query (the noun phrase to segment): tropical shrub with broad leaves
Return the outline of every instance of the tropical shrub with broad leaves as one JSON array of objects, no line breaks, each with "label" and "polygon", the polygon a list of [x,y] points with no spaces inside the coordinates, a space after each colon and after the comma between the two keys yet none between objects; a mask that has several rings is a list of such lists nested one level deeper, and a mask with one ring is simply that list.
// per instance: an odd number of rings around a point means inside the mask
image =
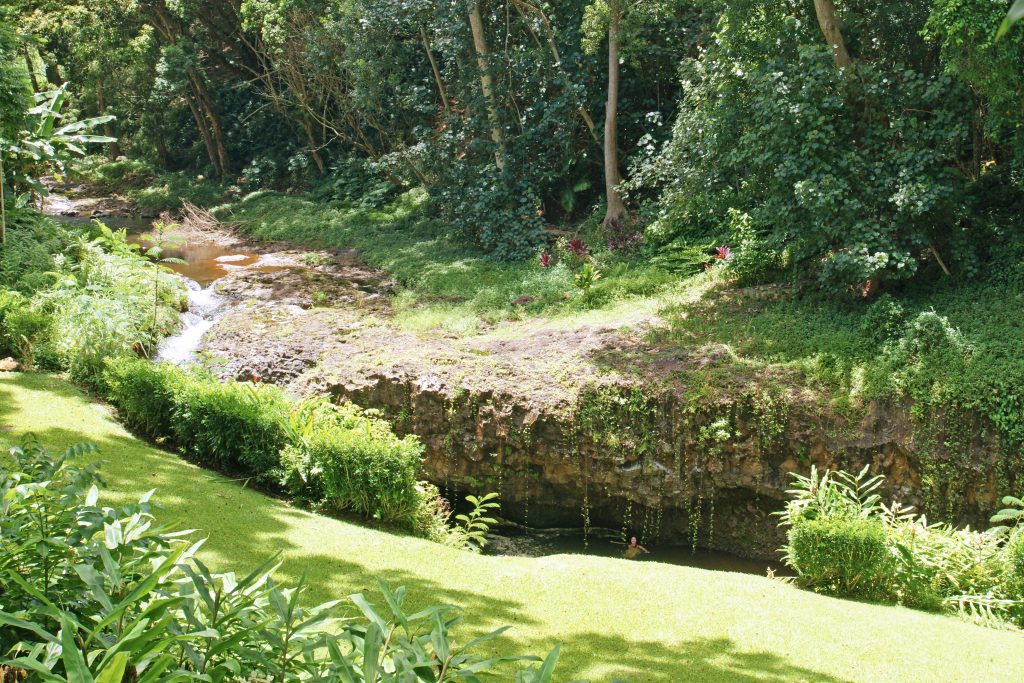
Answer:
[{"label": "tropical shrub with broad leaves", "polygon": [[509,656],[481,657],[474,652],[507,629],[500,629],[462,644],[452,634],[462,617],[455,606],[434,606],[409,614],[404,587],[393,591],[380,582],[385,608],[377,608],[361,593],[349,597],[357,616],[339,600],[311,607],[303,603],[304,586],[285,587],[272,577],[277,567],[272,559],[246,576],[213,572],[195,556],[202,543],[189,540],[196,532],[171,533],[155,525],[150,491],[138,503],[114,509],[100,504],[100,478],[95,466],[81,467],[75,461],[94,447],[77,445],[58,457],[31,440],[0,457],[0,660],[0,675],[6,680],[89,683],[256,680],[356,683],[480,681],[480,675],[500,669],[522,683],[550,683],[559,649],[545,658]]},{"label": "tropical shrub with broad leaves", "polygon": [[91,134],[92,129],[112,120],[112,115],[65,122],[63,111],[69,85],[65,84],[56,90],[37,94],[35,106],[28,110],[22,129],[9,137],[0,137],[0,155],[6,181],[14,192],[15,206],[25,206],[33,197],[40,198],[48,194],[48,190],[41,180],[45,175],[53,175],[59,178],[64,175],[71,160],[76,157],[84,157],[87,145],[113,141],[108,137]]},{"label": "tropical shrub with broad leaves", "polygon": [[[796,475],[791,499],[780,517],[787,528],[786,561],[796,572],[798,582],[815,590],[898,603],[912,607],[955,612],[980,622],[994,624],[1012,622],[1024,626],[1024,584],[1021,564],[1024,527],[996,527],[985,532],[928,522],[927,518],[897,504],[884,505],[879,492],[885,478],[869,475],[867,466],[857,474],[829,471],[821,474],[813,467],[809,476]],[[1001,511],[992,522],[1016,522],[1020,520],[1019,506]],[[1017,499],[1008,496],[1006,505],[1014,505]]]}]

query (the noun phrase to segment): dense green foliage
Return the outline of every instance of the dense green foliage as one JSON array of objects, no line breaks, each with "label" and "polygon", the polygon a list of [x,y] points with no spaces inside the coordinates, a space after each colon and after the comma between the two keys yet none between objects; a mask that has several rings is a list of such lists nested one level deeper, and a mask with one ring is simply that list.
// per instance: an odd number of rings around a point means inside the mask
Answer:
[{"label": "dense green foliage", "polygon": [[931,15],[926,4],[872,2],[848,7],[844,31],[853,56],[851,65],[838,69],[807,2],[724,3],[715,42],[701,57],[683,64],[684,98],[672,143],[648,172],[667,186],[656,231],[663,240],[717,240],[737,245],[739,256],[750,250],[760,252],[761,269],[749,274],[761,279],[784,267],[817,278],[825,286],[843,288],[857,285],[868,295],[880,284],[950,269],[959,277],[975,276],[995,246],[1018,234],[1018,216],[992,214],[1008,197],[1020,195],[1017,175],[991,158],[1008,154],[1015,144],[1006,135],[1005,97],[1014,103],[1010,121],[1019,121],[1019,41],[992,45],[1000,16],[993,2],[936,2]]},{"label": "dense green foliage", "polygon": [[415,438],[398,439],[386,422],[367,415],[353,406],[338,407],[323,400],[301,406],[293,412],[291,420],[292,430],[298,437],[298,442],[281,455],[291,493],[336,511],[351,510],[359,514],[387,522],[406,521],[414,518],[421,503],[423,489],[418,483],[423,447]]},{"label": "dense green foliage", "polygon": [[9,226],[7,243],[0,250],[0,355],[13,355],[28,367],[69,372],[75,380],[96,385],[106,358],[152,350],[161,337],[177,327],[180,309],[184,306],[185,290],[182,282],[139,254],[137,247],[128,243],[124,232],[114,232],[99,223],[78,227],[66,227],[29,212],[20,212]]},{"label": "dense green foliage", "polygon": [[[993,256],[1019,238],[1021,61],[1024,40],[1018,32],[994,39],[1006,9],[992,0],[942,0],[910,4],[883,0],[838,4],[837,28],[843,64],[819,29],[821,9],[808,2],[583,2],[384,2],[373,0],[246,0],[221,7],[161,0],[53,3],[46,0],[20,0],[15,17],[22,32],[37,37],[26,53],[38,90],[61,84],[56,74],[71,75],[73,107],[84,114],[119,117],[102,125],[118,139],[109,145],[111,159],[125,150],[171,174],[137,193],[143,204],[161,209],[192,193],[196,178],[218,178],[205,200],[262,188],[304,188],[323,198],[377,204],[412,186],[424,186],[444,230],[503,259],[533,255],[554,223],[578,220],[598,200],[608,161],[600,160],[600,108],[609,92],[603,58],[612,16],[618,12],[622,69],[615,130],[641,228],[660,204],[649,240],[667,259],[714,242],[732,244],[738,277],[755,282],[785,270],[835,289],[871,294],[886,283],[939,276],[972,277],[988,269]],[[26,73],[8,48],[8,82],[24,84]]]},{"label": "dense green foliage", "polygon": [[813,469],[809,477],[797,476],[793,497],[782,514],[783,524],[789,526],[786,559],[804,585],[841,595],[892,601],[917,608],[953,610],[986,622],[1019,620],[1024,606],[1024,593],[1020,593],[1020,547],[1024,527],[1001,527],[984,533],[928,522],[926,518],[896,504],[885,506],[877,492],[883,477],[867,477],[867,467],[857,476],[842,472],[819,474]]},{"label": "dense green foliage", "polygon": [[[78,467],[76,460],[92,447],[76,446],[57,456],[33,442],[4,454],[0,460],[0,589],[4,597],[0,613],[0,671],[6,680],[118,683],[123,680],[182,681],[272,680],[277,681],[478,681],[477,674],[507,662],[540,661],[529,657],[480,658],[471,649],[501,634],[501,630],[462,646],[450,633],[462,618],[452,606],[437,606],[411,613],[405,605],[405,588],[393,592],[381,582],[388,609],[379,612],[361,593],[349,597],[362,616],[343,620],[340,600],[312,607],[302,604],[306,586],[286,587],[271,577],[276,568],[272,560],[247,575],[214,574],[194,555],[202,544],[186,540],[191,533],[170,533],[156,526],[149,494],[137,503],[119,509],[99,505],[100,480],[96,467]],[[523,683],[550,682],[558,655],[557,649],[539,666],[520,667],[515,679]]]},{"label": "dense green foliage", "polygon": [[181,451],[190,459],[205,466],[232,474],[251,477],[273,491],[283,487],[299,500],[327,512],[349,511],[444,541],[448,515],[439,513],[438,491],[418,482],[423,448],[416,437],[397,438],[387,422],[354,406],[337,406],[320,398],[294,402],[275,386],[235,382],[222,383],[201,371],[125,357],[111,361],[103,378],[108,396],[128,425]]}]

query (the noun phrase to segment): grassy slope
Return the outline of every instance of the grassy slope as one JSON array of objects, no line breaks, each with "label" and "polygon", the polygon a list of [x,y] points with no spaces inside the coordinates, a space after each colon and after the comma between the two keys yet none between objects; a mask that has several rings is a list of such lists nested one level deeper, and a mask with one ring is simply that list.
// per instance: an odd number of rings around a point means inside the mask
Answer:
[{"label": "grassy slope", "polygon": [[125,502],[154,486],[165,509],[161,520],[210,531],[204,557],[219,568],[248,569],[275,552],[283,551],[284,572],[292,581],[305,574],[317,600],[346,595],[358,590],[374,591],[373,575],[409,588],[414,603],[449,602],[465,608],[470,631],[513,624],[501,647],[521,652],[542,653],[559,641],[565,644],[559,679],[584,676],[596,682],[616,676],[632,681],[1019,681],[1024,670],[1024,636],[984,629],[946,617],[823,597],[762,578],[642,562],[565,555],[538,559],[481,557],[303,512],[199,469],[133,438],[112,420],[107,409],[92,402],[65,382],[45,376],[0,373],[0,444],[18,441],[29,430],[55,449],[85,439],[101,445],[102,469],[115,502]]},{"label": "grassy slope", "polygon": [[585,303],[573,283],[572,274],[563,267],[543,269],[534,260],[512,263],[496,262],[450,235],[424,212],[426,194],[414,190],[387,207],[376,210],[313,201],[306,198],[261,193],[216,211],[219,218],[240,223],[243,231],[259,239],[281,240],[314,246],[357,249],[367,264],[385,270],[404,286],[394,300],[397,324],[409,330],[443,329],[459,333],[473,333],[490,324],[534,315],[557,316],[586,316],[592,322],[601,317],[613,320],[622,315],[624,307],[645,309],[651,315],[660,307],[674,300],[679,277],[643,262],[605,264],[590,301]]}]

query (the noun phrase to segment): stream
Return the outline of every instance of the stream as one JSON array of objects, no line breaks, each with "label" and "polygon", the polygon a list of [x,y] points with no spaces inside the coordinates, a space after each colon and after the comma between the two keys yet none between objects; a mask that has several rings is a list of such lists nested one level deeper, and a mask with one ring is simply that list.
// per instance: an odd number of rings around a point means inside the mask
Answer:
[{"label": "stream", "polygon": [[[217,291],[218,282],[230,274],[240,271],[272,272],[286,268],[268,254],[257,253],[256,248],[232,240],[228,243],[201,237],[165,249],[163,255],[183,260],[167,266],[181,276],[188,288],[188,309],[182,315],[182,327],[177,333],[164,339],[159,346],[156,360],[182,364],[195,360],[203,342],[204,335],[224,316],[231,312],[239,301],[239,292],[224,294]],[[584,536],[582,529],[538,529],[509,525],[493,528],[486,551],[488,555],[541,556],[571,553],[623,558],[626,548],[619,530],[591,529],[590,535]],[[786,567],[780,560],[768,561],[747,559],[725,552],[703,549],[692,550],[689,546],[650,545],[650,553],[642,555],[634,561],[653,561],[699,568],[762,575],[768,574],[787,575]],[[144,237],[152,225],[149,219],[134,216],[108,215],[101,218],[110,228],[127,230],[129,241],[145,248],[151,245]],[[94,218],[54,211],[49,213],[62,222],[74,225],[86,224]],[[61,199],[59,206],[74,206],[76,200]]]},{"label": "stream", "polygon": [[[171,263],[166,266],[179,275],[188,289],[188,308],[182,315],[182,327],[178,332],[163,339],[158,347],[155,359],[180,364],[195,360],[204,336],[230,308],[230,301],[216,291],[216,282],[232,272],[243,270],[272,271],[279,267],[263,264],[261,254],[236,245],[224,245],[214,241],[183,241],[172,247],[165,247],[162,257],[180,259],[184,263]],[[151,227],[151,220],[139,217],[114,215],[100,218],[106,225],[114,229],[126,229],[129,243],[138,244],[144,250],[153,245],[146,237]],[[59,215],[54,218],[71,225],[82,225],[93,221],[92,217]],[[73,200],[62,199],[61,205],[73,205]]]}]

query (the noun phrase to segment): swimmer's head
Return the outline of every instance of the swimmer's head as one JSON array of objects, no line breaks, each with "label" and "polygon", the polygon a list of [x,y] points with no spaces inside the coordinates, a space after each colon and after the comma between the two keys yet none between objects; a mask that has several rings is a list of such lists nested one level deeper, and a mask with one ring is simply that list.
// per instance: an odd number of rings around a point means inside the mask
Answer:
[{"label": "swimmer's head", "polygon": [[631,537],[630,545],[637,545],[637,539],[634,535],[634,537]]}]

